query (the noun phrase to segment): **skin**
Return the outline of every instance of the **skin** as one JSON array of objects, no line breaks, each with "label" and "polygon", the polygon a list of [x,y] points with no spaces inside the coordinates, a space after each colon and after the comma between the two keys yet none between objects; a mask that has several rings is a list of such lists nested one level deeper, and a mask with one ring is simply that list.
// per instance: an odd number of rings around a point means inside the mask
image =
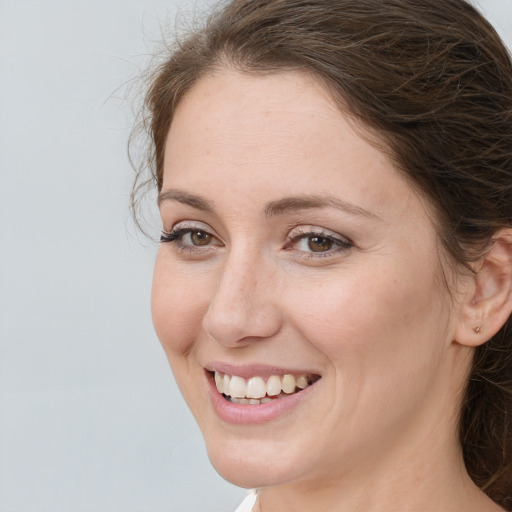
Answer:
[{"label": "skin", "polygon": [[[239,486],[260,488],[259,508],[265,511],[339,510],[352,511],[500,510],[476,488],[465,471],[457,435],[457,415],[473,349],[454,340],[469,324],[464,299],[475,290],[470,278],[443,265],[431,210],[382,153],[360,137],[362,128],[336,108],[322,87],[313,78],[295,71],[256,77],[225,69],[200,80],[179,104],[167,139],[160,211],[164,231],[185,226],[212,235],[205,245],[195,245],[189,234],[160,246],[155,267],[152,302],[154,324],[183,395],[202,429],[211,461],[223,477]],[[260,424],[238,425],[223,421],[216,415],[207,391],[205,367],[213,361],[236,365],[258,364],[306,370],[322,377],[288,414]],[[285,208],[268,215],[269,202],[305,195],[338,200],[350,205],[342,209],[331,204],[307,208]],[[333,236],[352,245],[338,244],[319,252],[312,252],[310,232]],[[183,199],[183,193],[200,197],[207,205]]]}]

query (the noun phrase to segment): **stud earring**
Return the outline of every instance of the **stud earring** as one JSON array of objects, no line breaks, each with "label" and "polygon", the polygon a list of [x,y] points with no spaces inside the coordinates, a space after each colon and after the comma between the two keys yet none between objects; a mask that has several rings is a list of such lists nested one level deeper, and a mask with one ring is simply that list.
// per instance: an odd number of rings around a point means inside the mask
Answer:
[{"label": "stud earring", "polygon": [[480,334],[481,332],[481,328],[482,327],[478,326],[473,329],[476,334]]}]

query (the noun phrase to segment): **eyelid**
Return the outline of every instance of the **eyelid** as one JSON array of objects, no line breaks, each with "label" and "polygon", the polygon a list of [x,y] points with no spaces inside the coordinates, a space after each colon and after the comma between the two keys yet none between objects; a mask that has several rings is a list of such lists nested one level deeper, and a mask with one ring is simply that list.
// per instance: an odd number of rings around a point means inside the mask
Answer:
[{"label": "eyelid", "polygon": [[314,235],[321,236],[333,239],[338,241],[341,243],[345,243],[353,245],[353,242],[347,237],[336,232],[319,226],[309,225],[305,225],[301,226],[298,226],[292,229],[287,237],[289,241],[308,235]]},{"label": "eyelid", "polygon": [[210,235],[216,239],[222,241],[220,237],[213,228],[209,225],[203,222],[199,221],[188,220],[185,220],[174,223],[170,229],[163,231],[168,234],[175,233],[179,231],[183,232],[188,230],[192,231],[196,230],[198,231],[202,231]]},{"label": "eyelid", "polygon": [[182,229],[195,229],[207,232],[211,234],[217,238],[219,238],[215,231],[212,227],[205,223],[200,221],[188,220],[182,220],[172,225],[171,231],[176,231]]}]

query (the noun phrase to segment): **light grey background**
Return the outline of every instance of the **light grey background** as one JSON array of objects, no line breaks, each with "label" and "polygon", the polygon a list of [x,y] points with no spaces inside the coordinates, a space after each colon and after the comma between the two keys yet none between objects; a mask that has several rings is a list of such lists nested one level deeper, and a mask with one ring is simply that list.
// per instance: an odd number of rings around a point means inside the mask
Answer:
[{"label": "light grey background", "polygon": [[[178,4],[182,15],[205,2],[166,0],[0,0],[0,512],[230,512],[245,493],[222,480],[210,467],[200,434],[177,390],[151,325],[149,302],[151,276],[155,247],[138,235],[128,215],[128,197],[133,174],[126,156],[126,144],[133,119],[132,105],[135,89],[124,85],[139,74],[160,35],[161,23],[173,27]],[[480,0],[479,5],[512,47],[512,0]]]}]

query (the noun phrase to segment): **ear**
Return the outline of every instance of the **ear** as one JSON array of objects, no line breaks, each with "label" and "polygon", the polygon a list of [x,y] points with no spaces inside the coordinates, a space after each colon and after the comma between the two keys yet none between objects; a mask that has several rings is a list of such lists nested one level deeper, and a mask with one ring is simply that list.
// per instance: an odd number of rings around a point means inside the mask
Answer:
[{"label": "ear", "polygon": [[512,310],[512,229],[500,231],[494,238],[489,249],[474,267],[475,273],[468,276],[461,305],[461,317],[456,329],[454,341],[462,345],[475,347],[486,342],[500,330],[511,314]]}]

